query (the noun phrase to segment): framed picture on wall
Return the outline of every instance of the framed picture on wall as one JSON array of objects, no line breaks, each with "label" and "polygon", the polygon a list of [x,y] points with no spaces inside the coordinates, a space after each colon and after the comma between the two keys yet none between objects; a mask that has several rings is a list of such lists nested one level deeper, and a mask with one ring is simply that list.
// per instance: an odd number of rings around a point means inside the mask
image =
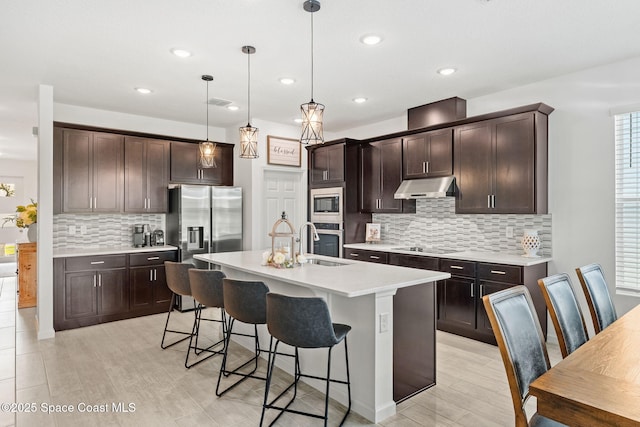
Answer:
[{"label": "framed picture on wall", "polygon": [[270,164],[297,167],[301,167],[301,146],[299,140],[268,135],[267,138],[267,163]]}]

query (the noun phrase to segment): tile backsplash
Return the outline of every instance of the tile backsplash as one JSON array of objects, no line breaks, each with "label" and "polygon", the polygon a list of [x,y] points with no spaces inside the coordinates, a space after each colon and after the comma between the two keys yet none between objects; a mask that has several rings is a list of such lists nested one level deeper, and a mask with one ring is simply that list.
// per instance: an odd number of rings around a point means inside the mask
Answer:
[{"label": "tile backsplash", "polygon": [[[457,249],[503,252],[513,254],[523,254],[521,240],[525,229],[537,229],[541,240],[540,254],[549,257],[552,253],[551,240],[552,226],[551,215],[482,214],[455,215],[455,199],[451,197],[433,199],[416,199],[416,214],[373,214],[373,222],[381,224],[381,239],[391,244],[433,246]],[[506,237],[507,226],[513,228],[513,237]]]},{"label": "tile backsplash", "polygon": [[[88,215],[72,214],[53,215],[53,249],[66,249],[124,246],[133,246],[133,224],[149,224],[151,231],[158,229],[165,230],[165,214],[92,214]],[[81,235],[82,227],[86,227],[86,232]],[[75,234],[69,232],[75,226]]]}]

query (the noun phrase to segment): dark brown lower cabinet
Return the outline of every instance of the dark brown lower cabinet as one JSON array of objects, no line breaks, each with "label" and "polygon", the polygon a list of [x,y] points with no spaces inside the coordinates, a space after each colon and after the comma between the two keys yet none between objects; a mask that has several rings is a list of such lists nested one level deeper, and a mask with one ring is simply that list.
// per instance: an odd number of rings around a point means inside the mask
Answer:
[{"label": "dark brown lower cabinet", "polygon": [[[54,258],[54,330],[70,329],[166,311],[171,298],[171,294],[166,284],[163,264],[164,260],[175,260],[177,255],[176,251],[155,252],[61,258]],[[149,265],[141,265],[145,262]]]},{"label": "dark brown lower cabinet", "polygon": [[174,261],[176,256],[175,251],[168,251],[155,253],[131,254],[129,256],[130,266],[129,271],[130,293],[130,302],[132,310],[155,312],[167,311],[171,298],[172,292],[167,288],[164,261]]},{"label": "dark brown lower cabinet", "polygon": [[531,295],[545,338],[547,330],[547,317],[545,303],[537,284],[537,279],[547,276],[547,267],[546,263],[530,266],[520,266],[442,259],[440,266],[441,271],[448,272],[453,276],[449,279],[438,282],[438,308],[437,329],[496,345],[496,340],[483,304],[482,296],[518,285],[523,285],[527,287]]}]

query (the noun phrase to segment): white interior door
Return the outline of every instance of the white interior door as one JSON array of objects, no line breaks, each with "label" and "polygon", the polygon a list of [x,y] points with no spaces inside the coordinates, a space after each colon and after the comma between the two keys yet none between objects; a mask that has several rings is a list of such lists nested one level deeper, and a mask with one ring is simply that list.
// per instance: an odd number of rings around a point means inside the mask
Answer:
[{"label": "white interior door", "polygon": [[300,226],[306,219],[306,191],[303,191],[303,186],[301,180],[304,175],[299,172],[273,171],[265,170],[264,174],[263,193],[263,222],[262,226],[263,232],[262,248],[266,249],[271,247],[271,239],[268,235],[274,223],[281,218],[282,211],[286,212],[288,218],[294,226],[297,232]]}]

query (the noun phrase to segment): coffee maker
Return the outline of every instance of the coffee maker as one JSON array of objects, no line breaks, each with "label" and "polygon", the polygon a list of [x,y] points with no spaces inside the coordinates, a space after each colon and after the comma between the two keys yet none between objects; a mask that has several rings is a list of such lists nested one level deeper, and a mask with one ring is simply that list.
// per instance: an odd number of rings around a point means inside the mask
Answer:
[{"label": "coffee maker", "polygon": [[152,234],[152,245],[155,246],[163,246],[164,244],[164,233],[161,229],[156,229]]},{"label": "coffee maker", "polygon": [[145,235],[148,231],[149,226],[146,224],[135,224],[133,228],[134,228],[133,233],[133,243],[134,247],[141,247],[145,246]]}]

